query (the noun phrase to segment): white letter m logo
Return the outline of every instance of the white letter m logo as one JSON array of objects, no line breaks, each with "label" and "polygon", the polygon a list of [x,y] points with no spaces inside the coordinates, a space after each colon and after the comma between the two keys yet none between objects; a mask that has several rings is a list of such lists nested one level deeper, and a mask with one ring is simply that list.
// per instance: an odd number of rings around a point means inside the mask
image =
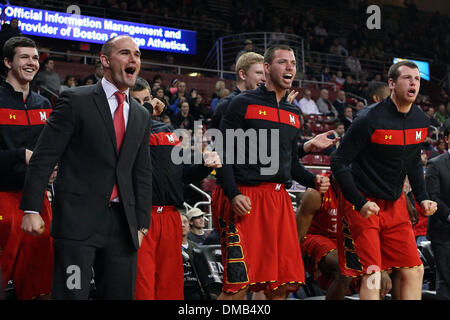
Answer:
[{"label": "white letter m logo", "polygon": [[41,121],[44,121],[44,123],[47,119],[46,113],[45,111],[43,112],[39,112]]},{"label": "white letter m logo", "polygon": [[422,138],[421,139],[422,131],[416,131],[416,141],[420,141]]}]

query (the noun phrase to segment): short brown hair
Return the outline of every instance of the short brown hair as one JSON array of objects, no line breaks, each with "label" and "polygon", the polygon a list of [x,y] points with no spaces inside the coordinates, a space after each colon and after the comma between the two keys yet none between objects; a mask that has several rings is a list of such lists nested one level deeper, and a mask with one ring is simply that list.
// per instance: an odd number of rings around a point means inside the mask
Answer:
[{"label": "short brown hair", "polygon": [[264,55],[264,63],[272,64],[275,52],[278,50],[285,50],[289,51],[294,52],[292,48],[286,45],[274,45],[276,46],[272,46],[267,49]]},{"label": "short brown hair", "polygon": [[14,60],[15,50],[18,47],[24,47],[37,48],[36,43],[31,39],[27,37],[19,36],[15,36],[17,37],[12,37],[4,43],[3,50],[3,57],[7,58],[10,61]]},{"label": "short brown hair", "polygon": [[400,74],[398,70],[401,66],[406,66],[413,69],[418,69],[418,67],[414,62],[406,60],[402,60],[404,61],[400,61],[390,66],[388,73],[388,79],[393,79],[394,83],[396,81]]},{"label": "short brown hair", "polygon": [[236,78],[238,82],[242,81],[239,76],[239,71],[242,70],[246,73],[250,68],[253,64],[262,64],[264,61],[264,57],[261,55],[257,53],[253,52],[248,52],[243,54],[242,54],[238,59],[236,63]]}]

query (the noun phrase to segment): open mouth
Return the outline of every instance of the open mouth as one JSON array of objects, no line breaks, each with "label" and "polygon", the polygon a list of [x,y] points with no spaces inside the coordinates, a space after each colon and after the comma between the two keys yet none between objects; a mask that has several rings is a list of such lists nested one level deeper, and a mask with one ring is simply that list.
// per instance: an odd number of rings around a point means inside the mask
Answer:
[{"label": "open mouth", "polygon": [[291,80],[293,77],[293,75],[291,74],[285,74],[284,73],[283,78],[287,80]]},{"label": "open mouth", "polygon": [[412,97],[415,96],[416,92],[416,90],[414,89],[409,89],[408,92],[407,91],[408,96]]},{"label": "open mouth", "polygon": [[33,68],[24,68],[23,70],[28,73],[34,73],[35,71],[35,69]]},{"label": "open mouth", "polygon": [[134,75],[134,74],[136,70],[136,68],[132,67],[126,67],[128,68],[124,68],[126,69],[124,70],[127,75]]}]

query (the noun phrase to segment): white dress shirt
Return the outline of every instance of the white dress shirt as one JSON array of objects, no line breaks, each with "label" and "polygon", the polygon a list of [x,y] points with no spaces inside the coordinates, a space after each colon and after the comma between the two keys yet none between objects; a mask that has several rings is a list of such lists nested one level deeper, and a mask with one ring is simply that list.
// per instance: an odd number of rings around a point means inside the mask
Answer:
[{"label": "white dress shirt", "polygon": [[[114,119],[114,113],[118,106],[118,102],[116,97],[114,94],[115,92],[120,91],[116,86],[107,80],[106,80],[104,76],[101,81],[101,84],[107,98],[111,113],[112,119]],[[123,110],[125,122],[125,129],[127,126],[129,110],[129,89],[127,89],[124,93],[125,95],[124,106]]]},{"label": "white dress shirt", "polygon": [[298,100],[294,100],[294,103],[301,109],[302,113],[306,115],[313,114],[321,114],[314,100],[310,99],[309,100],[304,97],[298,102],[296,101]]}]

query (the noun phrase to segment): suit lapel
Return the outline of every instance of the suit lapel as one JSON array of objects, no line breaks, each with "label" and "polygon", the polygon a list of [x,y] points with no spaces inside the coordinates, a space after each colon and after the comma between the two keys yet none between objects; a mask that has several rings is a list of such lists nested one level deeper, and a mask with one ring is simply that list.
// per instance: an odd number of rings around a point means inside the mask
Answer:
[{"label": "suit lapel", "polygon": [[137,122],[138,120],[138,109],[137,111],[138,106],[134,99],[130,98],[128,120],[124,138],[121,149],[120,154],[132,154],[128,150],[134,146],[139,145],[140,141],[137,143],[136,139],[138,135],[139,130],[139,126]]},{"label": "suit lapel", "polygon": [[103,120],[111,140],[116,156],[118,156],[117,150],[117,146],[115,132],[113,121],[111,114],[111,110],[108,103],[107,98],[101,84],[101,81],[99,81],[95,88],[94,100]]}]

